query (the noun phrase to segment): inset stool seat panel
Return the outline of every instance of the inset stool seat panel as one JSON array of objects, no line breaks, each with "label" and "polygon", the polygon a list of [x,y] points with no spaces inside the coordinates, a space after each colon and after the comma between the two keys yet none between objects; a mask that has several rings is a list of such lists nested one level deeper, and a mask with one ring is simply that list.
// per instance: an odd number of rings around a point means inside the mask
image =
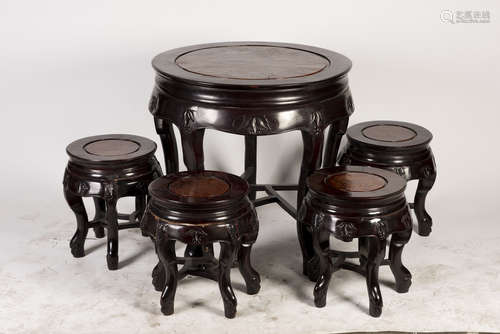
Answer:
[{"label": "inset stool seat panel", "polygon": [[[150,201],[141,224],[142,233],[151,237],[155,243],[160,262],[153,270],[153,284],[156,290],[163,291],[161,299],[162,312],[167,316],[173,313],[177,281],[188,275],[202,276],[218,282],[224,305],[226,317],[233,318],[236,313],[236,298],[230,284],[230,271],[234,257],[238,256],[239,269],[246,283],[248,294],[256,294],[260,288],[260,276],[252,267],[250,261],[251,248],[257,237],[258,231],[258,221],[252,202],[248,199],[249,187],[246,181],[232,174],[214,171],[202,171],[200,172],[189,172],[171,173],[152,182],[149,187]],[[193,249],[203,249],[202,253],[187,251],[184,257],[177,257],[174,246],[176,241],[183,242]],[[213,242],[220,242],[221,252],[218,260],[214,257]],[[184,264],[181,270],[176,269],[178,264]]]},{"label": "inset stool seat panel", "polygon": [[[411,283],[411,275],[401,262],[401,255],[404,245],[409,241],[411,234],[411,219],[404,193],[406,183],[403,178],[390,171],[376,168],[360,166],[342,166],[318,170],[307,178],[308,191],[299,213],[299,222],[311,230],[314,250],[319,260],[319,271],[316,276],[316,285],[314,291],[315,304],[319,307],[325,306],[328,287],[332,272],[341,268],[353,270],[366,276],[370,306],[370,315],[379,316],[382,310],[382,300],[378,280],[378,272],[380,264],[389,264],[396,279],[396,291],[407,292]],[[332,233],[335,238],[348,242],[355,238],[359,238],[359,253],[330,250],[329,237]],[[386,239],[391,236],[389,259],[385,260]],[[347,258],[357,258],[361,259],[359,265],[346,261]],[[331,266],[331,257],[335,261]]]},{"label": "inset stool seat panel", "polygon": [[425,209],[425,200],[436,179],[436,167],[434,157],[429,144],[432,139],[432,134],[426,129],[416,124],[394,121],[371,121],[357,124],[348,128],[346,133],[347,142],[339,157],[339,165],[363,165],[392,170],[407,180],[419,180],[418,186],[413,205],[418,222],[418,234],[424,236],[429,235],[431,231],[432,219]]},{"label": "inset stool seat panel", "polygon": [[[93,228],[98,239],[104,237],[104,229],[107,229],[108,239],[107,261],[109,270],[118,269],[118,230],[128,228],[139,227],[139,220],[145,209],[146,204],[147,188],[150,182],[162,174],[159,164],[154,155],[157,145],[152,141],[143,137],[124,134],[112,134],[84,138],[74,141],[65,148],[69,156],[69,161],[66,168],[63,182],[65,197],[70,207],[76,215],[77,221],[77,231],[71,240],[70,245],[73,256],[78,257],[84,256],[84,244],[89,228]],[[130,215],[118,213],[115,207],[118,199],[127,196],[135,196],[136,210]],[[83,204],[82,197],[93,197],[96,209],[95,218],[90,222]],[[127,220],[127,223],[118,224],[118,220]]]}]

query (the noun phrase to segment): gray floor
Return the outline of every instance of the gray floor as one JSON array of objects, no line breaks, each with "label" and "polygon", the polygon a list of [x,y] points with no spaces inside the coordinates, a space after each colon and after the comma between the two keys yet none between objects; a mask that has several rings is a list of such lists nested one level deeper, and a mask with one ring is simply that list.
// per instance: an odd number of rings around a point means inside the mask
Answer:
[{"label": "gray floor", "polygon": [[78,260],[71,257],[68,244],[74,225],[72,213],[60,200],[43,199],[44,206],[26,203],[20,208],[13,203],[5,206],[4,213],[9,220],[2,232],[0,242],[3,250],[0,255],[0,333],[96,333],[120,332],[125,333],[198,333],[327,333],[349,331],[401,330],[408,331],[500,331],[500,236],[484,233],[496,225],[496,221],[481,220],[481,229],[469,228],[473,222],[469,219],[459,219],[446,209],[430,205],[436,222],[432,238],[421,238],[414,234],[404,254],[405,263],[413,275],[413,284],[408,294],[398,294],[392,289],[393,281],[389,268],[385,267],[380,272],[384,305],[382,317],[376,320],[367,314],[368,299],[363,278],[355,273],[342,271],[334,274],[328,294],[327,307],[319,310],[313,306],[312,293],[313,285],[299,273],[300,260],[294,222],[275,205],[258,209],[261,225],[260,235],[253,254],[254,263],[262,278],[262,289],[258,295],[249,296],[244,293],[241,276],[237,270],[232,271],[233,284],[238,300],[238,316],[232,320],[224,319],[222,302],[216,283],[198,278],[188,278],[179,283],[174,315],[167,317],[160,314],[159,303],[160,294],[151,287],[150,272],[156,261],[151,242],[135,230],[127,230],[120,233],[120,270],[111,272],[105,268],[105,239],[95,240],[91,232],[86,244],[87,256]]}]

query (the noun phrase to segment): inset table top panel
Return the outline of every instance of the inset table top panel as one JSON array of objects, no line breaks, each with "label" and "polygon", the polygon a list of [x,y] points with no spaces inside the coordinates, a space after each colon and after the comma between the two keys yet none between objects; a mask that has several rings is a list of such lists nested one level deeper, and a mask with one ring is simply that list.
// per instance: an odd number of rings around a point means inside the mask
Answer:
[{"label": "inset table top panel", "polygon": [[312,75],[323,70],[329,65],[329,60],[317,54],[307,51],[282,47],[258,45],[251,46],[240,45],[235,46],[227,46],[208,48],[192,51],[178,57],[175,61],[177,65],[190,72],[197,73],[203,75],[223,78],[247,80],[260,80],[283,79]]}]

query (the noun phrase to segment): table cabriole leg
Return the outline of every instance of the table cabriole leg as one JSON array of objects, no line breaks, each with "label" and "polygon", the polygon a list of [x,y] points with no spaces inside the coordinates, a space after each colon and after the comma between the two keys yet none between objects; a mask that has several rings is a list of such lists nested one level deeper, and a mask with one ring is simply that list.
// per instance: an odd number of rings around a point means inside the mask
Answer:
[{"label": "table cabriole leg", "polygon": [[172,123],[167,121],[163,119],[154,118],[156,131],[160,138],[164,155],[165,166],[166,174],[167,174],[179,171],[179,166],[177,144],[175,136],[173,129]]},{"label": "table cabriole leg", "polygon": [[[303,157],[301,167],[297,200],[297,212],[299,212],[306,190],[306,179],[314,170],[318,169],[321,164],[323,143],[324,137],[322,132],[316,133],[312,133],[305,131],[301,131],[303,142]],[[298,237],[301,248],[303,259],[303,274],[307,275],[312,281],[316,281],[317,279],[313,273],[317,271],[318,259],[314,257],[314,252],[311,233],[307,226],[297,221],[297,229]]]}]

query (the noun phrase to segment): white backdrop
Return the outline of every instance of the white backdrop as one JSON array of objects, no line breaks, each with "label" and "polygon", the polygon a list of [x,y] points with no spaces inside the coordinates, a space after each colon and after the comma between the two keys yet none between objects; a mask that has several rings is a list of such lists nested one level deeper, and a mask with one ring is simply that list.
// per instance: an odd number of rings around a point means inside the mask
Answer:
[{"label": "white backdrop", "polygon": [[[500,69],[500,2],[496,1],[335,1],[123,1],[3,0],[0,4],[0,98],[2,158],[0,202],[2,215],[0,265],[9,261],[19,246],[19,236],[29,233],[38,216],[66,209],[62,193],[62,176],[66,161],[65,146],[73,140],[85,136],[108,133],[132,133],[148,137],[159,143],[147,105],[152,88],[154,75],[150,62],[155,55],[168,49],[199,43],[246,40],[277,41],[308,44],[337,51],[349,57],[354,63],[349,76],[355,107],[351,124],[366,120],[391,119],[417,123],[429,129],[434,135],[432,143],[438,170],[437,181],[428,198],[428,210],[435,220],[434,235],[454,235],[460,240],[486,233],[497,256],[500,246],[498,218],[499,156],[498,146]],[[258,179],[263,182],[293,182],[297,179],[301,154],[301,135],[295,133],[259,138]],[[243,137],[208,131],[205,140],[206,168],[224,170],[240,174],[243,166]],[[440,20],[442,10],[470,10],[489,11],[492,22],[481,24],[453,24]],[[163,158],[160,151],[157,155],[163,166]]]}]

